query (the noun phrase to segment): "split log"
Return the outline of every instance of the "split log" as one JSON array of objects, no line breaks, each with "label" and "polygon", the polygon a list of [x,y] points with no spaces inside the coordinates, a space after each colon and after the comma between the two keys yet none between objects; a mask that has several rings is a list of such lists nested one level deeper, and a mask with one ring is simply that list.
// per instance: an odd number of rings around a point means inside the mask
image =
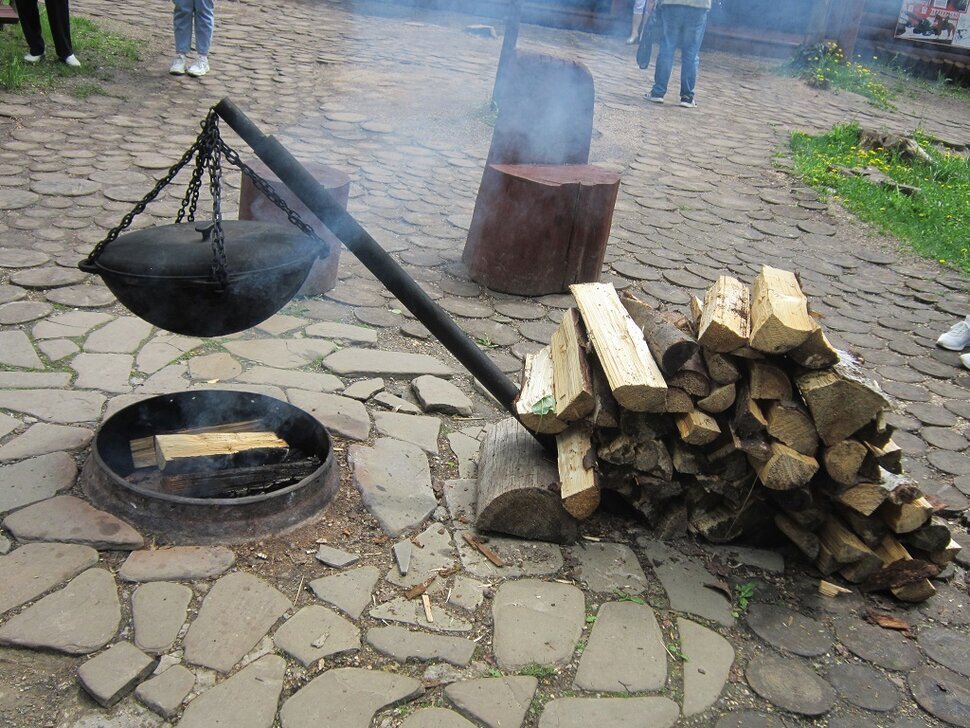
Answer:
[{"label": "split log", "polygon": [[902,466],[901,461],[902,451],[900,447],[890,439],[888,442],[881,446],[865,441],[865,445],[873,456],[878,465],[891,473],[898,474],[902,474]]},{"label": "split log", "polygon": [[148,481],[138,482],[143,487],[153,487],[148,483],[157,483],[157,490],[167,494],[196,498],[238,497],[259,492],[266,492],[278,489],[297,482],[309,476],[319,466],[319,461],[311,458],[264,465],[192,472],[177,474],[157,474]]},{"label": "split log", "polygon": [[815,456],[819,443],[817,431],[807,411],[799,404],[790,399],[770,402],[764,412],[767,423],[767,431],[769,435],[804,455]]},{"label": "split log", "polygon": [[634,411],[663,411],[666,401],[666,384],[641,333],[622,305],[614,288],[609,284],[587,283],[570,286],[584,321],[588,333],[616,400],[622,407]]},{"label": "split log", "polygon": [[598,449],[598,457],[607,462],[616,465],[632,465],[636,450],[636,440],[625,434],[620,434]]},{"label": "split log", "polygon": [[479,530],[500,532],[526,538],[563,543],[575,542],[578,531],[578,523],[564,508],[556,485],[559,480],[555,462],[549,460],[544,449],[516,420],[510,418],[492,425],[486,430],[480,458],[476,511],[476,526]]},{"label": "split log", "polygon": [[773,354],[787,352],[803,343],[818,324],[808,315],[807,301],[793,273],[764,265],[752,286],[750,309],[750,346],[757,350]]},{"label": "split log", "polygon": [[787,357],[798,364],[808,369],[824,369],[835,365],[839,360],[839,353],[830,343],[821,327],[816,324],[812,331],[802,344],[786,353]]},{"label": "split log", "polygon": [[890,441],[895,430],[895,428],[886,421],[886,411],[880,411],[875,418],[856,433],[856,438],[861,442],[865,442],[879,447],[883,447]]},{"label": "split log", "polygon": [[736,449],[744,453],[754,459],[761,462],[766,462],[771,456],[771,441],[765,432],[757,432],[746,437],[742,437],[736,432],[732,426],[731,432],[732,438],[732,443]]},{"label": "split log", "polygon": [[961,550],[960,544],[951,538],[947,546],[939,551],[934,552],[929,555],[930,560],[935,564],[943,568],[952,561]]},{"label": "split log", "polygon": [[710,392],[710,394],[697,402],[697,407],[706,412],[713,414],[721,413],[726,411],[734,404],[736,397],[736,388],[734,383],[728,383],[717,387]]},{"label": "split log", "polygon": [[824,580],[820,580],[818,587],[818,592],[825,597],[834,598],[844,594],[852,593],[852,589],[848,589]]},{"label": "split log", "polygon": [[823,576],[829,576],[839,569],[841,565],[839,563],[825,545],[820,543],[819,553],[815,560],[815,565],[819,572]]},{"label": "split log", "polygon": [[562,433],[556,436],[561,499],[565,510],[580,521],[591,516],[598,506],[600,499],[600,492],[597,480],[595,451],[592,446],[589,428],[585,423],[575,423]]},{"label": "split log", "polygon": [[624,291],[621,296],[621,302],[641,332],[651,352],[665,376],[673,375],[694,355],[698,352],[699,346],[692,336],[685,333],[655,309],[629,292]]},{"label": "split log", "polygon": [[740,379],[741,374],[740,370],[729,355],[716,352],[705,348],[702,353],[707,369],[709,375],[714,382],[721,384],[728,384],[736,382]]},{"label": "split log", "polygon": [[710,465],[708,460],[703,453],[694,448],[687,447],[682,443],[678,441],[674,441],[671,446],[670,453],[673,469],[677,472],[683,474],[695,475],[706,472]]},{"label": "split log", "polygon": [[742,385],[737,393],[735,412],[732,422],[732,428],[740,438],[744,438],[767,429],[767,420],[757,402],[752,398],[746,385]]},{"label": "split log", "polygon": [[817,503],[814,507],[800,511],[785,511],[785,515],[795,522],[803,528],[814,533],[818,531],[828,519],[831,515],[829,511],[823,508],[821,503]]},{"label": "split log", "polygon": [[588,343],[584,334],[578,311],[571,307],[564,316],[558,328],[553,334],[551,342],[551,350],[553,365],[553,379],[556,402],[556,417],[565,422],[570,422],[584,418],[592,412],[595,406],[592,381],[587,360]]},{"label": "split log", "polygon": [[791,400],[793,392],[791,382],[784,370],[777,366],[764,361],[749,361],[747,367],[749,376],[748,381],[748,386],[751,397],[758,400]]},{"label": "split log", "polygon": [[927,577],[936,575],[939,571],[939,567],[913,558],[905,548],[891,535],[887,535],[880,546],[875,551],[882,561],[884,567],[866,582],[864,588],[869,591],[879,590],[888,588],[894,596],[902,601],[913,602],[923,601],[933,595],[936,590]]},{"label": "split log", "polygon": [[832,445],[850,436],[874,418],[882,410],[888,408],[888,402],[875,384],[865,379],[851,366],[839,363],[833,370],[809,372],[796,379],[796,384],[811,413],[820,437],[826,445]]},{"label": "split log", "polygon": [[740,513],[723,506],[709,508],[695,508],[690,513],[688,524],[688,528],[691,533],[702,536],[707,540],[713,543],[727,543],[738,538],[743,531],[743,524]]},{"label": "split log", "polygon": [[844,565],[839,569],[839,573],[848,581],[855,584],[862,584],[879,572],[882,566],[882,561],[875,553],[870,550],[857,561]]},{"label": "split log", "polygon": [[665,411],[669,413],[681,414],[693,411],[694,407],[693,401],[688,393],[683,390],[676,387],[668,386],[666,398],[666,404]]},{"label": "split log", "polygon": [[818,533],[821,543],[834,558],[841,564],[850,564],[867,557],[875,555],[844,523],[838,516],[832,515],[823,524]]},{"label": "split log", "polygon": [[633,466],[636,470],[646,473],[652,473],[664,479],[670,479],[673,475],[673,467],[671,458],[665,444],[660,440],[648,440],[637,443],[633,462]]},{"label": "split log", "polygon": [[217,469],[236,466],[248,466],[279,462],[288,452],[289,444],[274,432],[259,432],[176,434],[155,435],[155,453],[159,469],[164,472],[172,473],[181,471],[203,469]]},{"label": "split log", "polygon": [[950,530],[946,522],[939,518],[933,517],[930,522],[911,532],[904,534],[900,540],[909,548],[913,548],[930,553],[939,552],[947,548],[952,539]]},{"label": "split log", "polygon": [[819,556],[820,542],[818,536],[798,524],[784,513],[779,512],[774,515],[775,526],[809,559],[814,560]]},{"label": "split log", "polygon": [[157,467],[157,462],[154,444],[154,436],[148,436],[130,440],[129,445],[134,469],[153,468]]},{"label": "split log", "polygon": [[748,344],[750,329],[749,319],[750,297],[749,288],[733,277],[721,276],[706,292],[698,326],[699,331],[698,342],[703,346],[716,352],[723,353],[730,352]]},{"label": "split log", "polygon": [[515,407],[517,418],[524,426],[537,433],[556,434],[566,429],[567,424],[555,416],[554,369],[551,347],[547,346],[540,350],[526,355],[524,365],[521,390],[515,401]]},{"label": "split log", "polygon": [[867,453],[867,448],[861,443],[853,439],[845,439],[822,449],[822,461],[829,476],[836,482],[843,485],[854,485],[858,480],[859,472]]},{"label": "split log", "polygon": [[909,503],[898,504],[888,500],[879,508],[879,515],[895,534],[905,534],[916,530],[929,521],[933,513],[933,507],[925,498],[921,497]]},{"label": "split log", "polygon": [[[187,428],[155,434],[188,434],[246,432],[265,430],[265,427],[259,419],[247,419],[192,428]],[[130,440],[130,448],[132,455],[134,468],[139,469],[149,467],[157,467],[157,462],[155,451],[154,434]]]},{"label": "split log", "polygon": [[689,522],[688,515],[688,509],[685,503],[671,501],[663,508],[651,524],[652,537],[663,540],[670,540],[683,535],[687,530]]},{"label": "split log", "polygon": [[861,483],[856,485],[849,487],[835,495],[834,500],[839,503],[852,509],[864,516],[871,516],[886,500],[889,494],[887,490],[883,485],[876,483]]},{"label": "split log", "polygon": [[889,532],[889,528],[881,519],[865,516],[851,508],[839,505],[836,510],[839,515],[857,536],[870,548],[877,548]]},{"label": "split log", "polygon": [[700,328],[700,322],[702,317],[704,304],[702,300],[695,295],[690,295],[689,308],[692,321],[695,329],[699,332]]},{"label": "split log", "polygon": [[771,453],[769,459],[762,463],[752,458],[753,466],[757,472],[759,479],[764,486],[773,490],[788,490],[806,485],[818,470],[819,466],[817,461],[812,457],[802,454],[779,442],[772,442],[770,448]]},{"label": "split log", "polygon": [[611,392],[603,370],[596,357],[589,357],[589,366],[593,388],[594,407],[588,419],[597,428],[617,428],[619,424],[619,416],[618,405]]},{"label": "split log", "polygon": [[668,378],[669,385],[682,389],[692,396],[699,397],[706,397],[711,391],[711,382],[704,364],[703,359],[699,353],[696,353],[684,363],[681,369]]},{"label": "split log", "polygon": [[693,445],[705,445],[714,441],[721,433],[720,428],[715,420],[704,412],[696,410],[692,412],[675,416],[675,420],[681,439],[686,443]]}]

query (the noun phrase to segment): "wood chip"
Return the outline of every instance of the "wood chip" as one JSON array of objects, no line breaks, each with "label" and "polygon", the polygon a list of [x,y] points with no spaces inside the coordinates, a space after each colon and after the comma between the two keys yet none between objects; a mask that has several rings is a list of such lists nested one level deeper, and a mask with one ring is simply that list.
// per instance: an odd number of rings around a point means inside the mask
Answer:
[{"label": "wood chip", "polygon": [[873,624],[882,628],[903,631],[907,631],[912,627],[906,621],[894,616],[876,611],[872,609],[866,609],[866,619]]},{"label": "wood chip", "polygon": [[497,567],[502,567],[506,566],[506,562],[493,550],[481,542],[470,533],[464,532],[463,537],[469,545],[475,548],[493,564]]},{"label": "wood chip", "polygon": [[834,598],[843,594],[851,593],[852,590],[824,580],[820,580],[818,590],[821,595],[831,598]]},{"label": "wood chip", "polygon": [[436,577],[434,576],[425,581],[410,588],[404,592],[405,599],[412,600],[424,594],[427,589],[434,581]]},{"label": "wood chip", "polygon": [[434,621],[433,614],[431,608],[431,604],[429,596],[426,594],[422,594],[421,597],[423,605],[426,618],[429,623],[433,623]]}]

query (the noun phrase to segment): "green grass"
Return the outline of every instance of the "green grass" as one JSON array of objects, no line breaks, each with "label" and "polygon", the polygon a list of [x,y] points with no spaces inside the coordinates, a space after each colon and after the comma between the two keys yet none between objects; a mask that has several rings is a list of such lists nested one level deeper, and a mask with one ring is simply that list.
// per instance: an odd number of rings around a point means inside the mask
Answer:
[{"label": "green grass", "polygon": [[781,68],[781,72],[801,79],[814,88],[853,92],[865,97],[876,107],[887,110],[895,110],[892,101],[895,93],[880,81],[872,70],[863,64],[846,59],[838,45],[831,41],[811,45],[801,46]]},{"label": "green grass", "polygon": [[525,667],[521,670],[519,674],[522,675],[535,677],[540,679],[551,677],[556,675],[556,670],[553,666],[533,664]]},{"label": "green grass", "polygon": [[81,17],[71,17],[72,40],[75,53],[83,65],[79,68],[71,68],[57,61],[46,13],[42,9],[41,16],[46,48],[46,59],[36,64],[28,64],[22,60],[28,49],[19,25],[7,26],[0,34],[0,89],[7,91],[32,92],[65,89],[81,99],[104,92],[99,82],[108,80],[113,70],[126,70],[134,67],[139,58],[136,41],[100,29],[94,22]]},{"label": "green grass", "polygon": [[[930,138],[918,131],[913,136],[932,157],[932,162],[907,161],[885,151],[878,150],[866,151],[858,148],[859,128],[855,123],[835,126],[831,132],[817,137],[795,132],[791,137],[795,170],[809,185],[825,194],[831,194],[847,209],[869,223],[907,243],[919,254],[970,274],[970,235],[970,161],[965,157],[936,148]],[[872,183],[863,177],[847,176],[839,172],[839,168],[861,168],[876,167],[894,181],[921,188],[921,193],[911,196]]]}]

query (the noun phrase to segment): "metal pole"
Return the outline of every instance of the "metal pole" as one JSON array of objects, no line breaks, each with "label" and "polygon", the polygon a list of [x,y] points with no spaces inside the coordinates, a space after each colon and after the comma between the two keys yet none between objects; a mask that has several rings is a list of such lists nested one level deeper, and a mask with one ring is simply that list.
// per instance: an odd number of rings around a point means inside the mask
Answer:
[{"label": "metal pole", "polygon": [[[264,135],[246,115],[227,98],[223,98],[215,107],[216,113],[252,148],[255,153],[300,200],[415,316],[499,402],[511,415],[516,416],[514,402],[519,389],[477,345],[417,284],[360,225],[274,137]],[[546,448],[550,446],[551,437],[535,435]]]}]

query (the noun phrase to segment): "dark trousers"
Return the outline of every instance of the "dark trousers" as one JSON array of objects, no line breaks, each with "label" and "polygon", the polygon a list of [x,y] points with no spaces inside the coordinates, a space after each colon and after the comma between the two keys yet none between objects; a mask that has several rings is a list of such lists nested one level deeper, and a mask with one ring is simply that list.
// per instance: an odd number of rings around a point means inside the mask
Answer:
[{"label": "dark trousers", "polygon": [[[47,12],[57,55],[62,61],[73,54],[70,29],[70,23],[69,0],[46,0]],[[44,40],[42,35],[40,17],[38,6],[38,0],[16,0],[16,5],[23,33],[28,45],[31,55],[43,55],[45,48]]]}]

